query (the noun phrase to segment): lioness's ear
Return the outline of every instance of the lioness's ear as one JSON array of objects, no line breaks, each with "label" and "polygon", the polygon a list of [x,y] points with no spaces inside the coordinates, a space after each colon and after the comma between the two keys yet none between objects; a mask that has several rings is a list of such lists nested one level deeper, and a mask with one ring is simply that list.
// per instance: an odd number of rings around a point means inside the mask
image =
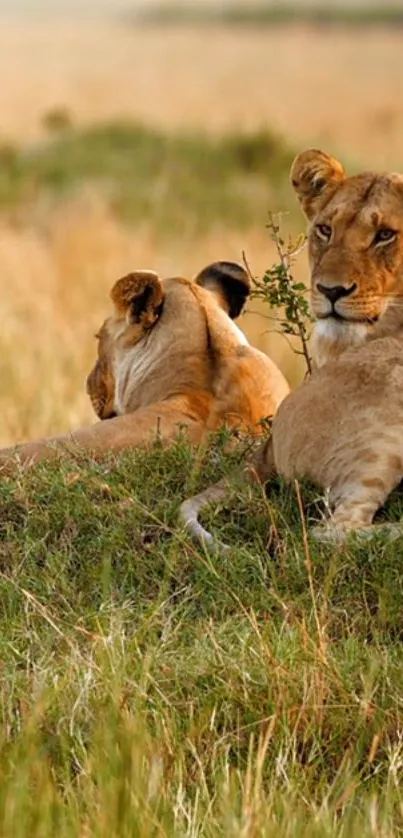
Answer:
[{"label": "lioness's ear", "polygon": [[240,265],[234,262],[219,261],[205,267],[195,278],[195,283],[209,291],[213,292],[217,298],[220,305],[229,315],[233,319],[239,316],[250,292],[250,284],[248,275],[245,269]]},{"label": "lioness's ear", "polygon": [[118,315],[125,317],[129,324],[140,324],[145,328],[150,328],[161,314],[164,297],[163,287],[160,279],[156,273],[144,270],[131,273],[117,281],[111,291],[110,295]]},{"label": "lioness's ear", "polygon": [[290,179],[304,212],[308,219],[312,219],[345,179],[346,175],[342,166],[335,158],[317,149],[308,149],[297,156],[291,166]]}]

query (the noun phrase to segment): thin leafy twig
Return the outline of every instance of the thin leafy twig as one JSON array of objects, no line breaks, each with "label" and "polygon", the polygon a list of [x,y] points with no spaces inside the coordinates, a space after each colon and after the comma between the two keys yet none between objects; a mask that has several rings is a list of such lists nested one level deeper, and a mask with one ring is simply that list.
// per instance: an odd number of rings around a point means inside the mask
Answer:
[{"label": "thin leafy twig", "polygon": [[242,258],[244,266],[250,281],[252,285],[257,286],[257,281],[252,272],[246,255],[245,251],[242,251]]},{"label": "thin leafy twig", "polygon": [[278,317],[281,333],[285,336],[296,337],[301,342],[302,351],[294,350],[297,354],[303,354],[308,373],[312,373],[312,365],[308,347],[309,337],[308,324],[312,319],[310,314],[306,297],[307,289],[303,282],[295,282],[291,270],[293,261],[305,246],[306,238],[300,236],[295,244],[285,242],[281,232],[280,220],[270,213],[267,227],[276,246],[278,257],[278,262],[264,273],[263,278],[257,281],[253,276],[245,253],[242,254],[244,265],[253,286],[251,294],[251,298],[260,299],[269,304],[272,309],[281,309],[282,315]]}]

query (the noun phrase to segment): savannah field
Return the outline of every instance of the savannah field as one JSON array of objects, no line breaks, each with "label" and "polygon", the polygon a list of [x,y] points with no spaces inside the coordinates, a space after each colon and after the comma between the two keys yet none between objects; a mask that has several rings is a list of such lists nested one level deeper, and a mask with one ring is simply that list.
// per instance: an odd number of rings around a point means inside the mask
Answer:
[{"label": "savannah field", "polygon": [[[24,471],[0,482],[0,838],[323,838],[398,838],[403,835],[402,542],[354,542],[338,549],[310,542],[309,525],[324,514],[323,502],[312,488],[271,485],[269,498],[257,487],[233,486],[230,508],[209,510],[206,525],[232,548],[224,555],[208,556],[190,543],[176,522],[182,499],[233,470],[249,443],[229,447],[225,432],[197,453],[181,438],[168,450],[135,451],[97,464],[83,456]],[[117,277],[139,266],[162,273],[192,275],[211,260],[240,259],[243,250],[257,278],[277,260],[266,226],[269,212],[283,212],[284,237],[296,240],[305,227],[287,179],[293,154],[310,144],[338,153],[349,169],[403,167],[403,29],[398,26],[229,25],[149,24],[137,27],[117,15],[129,4],[102,0],[103,16],[79,3],[52,3],[18,0],[0,19],[0,382],[1,444],[75,428],[95,420],[83,384],[95,357],[94,334],[108,311],[108,291]],[[294,385],[304,370],[277,329],[266,306],[252,301],[242,324],[252,341],[276,358]],[[395,520],[403,516],[401,496],[396,492],[387,512]],[[306,256],[299,254],[293,276],[307,282]]]},{"label": "savannah field", "polygon": [[[0,174],[0,275],[3,328],[1,335],[1,443],[78,426],[93,419],[83,384],[95,353],[93,334],[108,311],[108,289],[116,278],[134,267],[147,266],[163,273],[193,274],[206,262],[219,258],[239,259],[244,249],[257,276],[273,263],[275,255],[265,227],[268,211],[285,211],[285,232],[300,233],[305,227],[288,184],[288,168],[294,152],[311,143],[339,153],[350,167],[398,167],[402,160],[403,114],[400,104],[403,30],[314,29],[300,26],[269,29],[217,27],[131,27],[112,22],[53,22],[3,19],[0,23],[2,170]],[[272,335],[273,325],[261,316],[244,319],[249,336],[283,365],[294,382],[300,377],[285,342]],[[107,132],[123,122],[149,132],[154,151],[145,166],[137,156],[139,140],[122,140],[124,148]],[[98,154],[98,170],[94,171],[90,139],[83,140],[84,150],[71,152],[71,144],[95,125],[104,137],[104,150]],[[246,134],[252,150],[233,155],[222,150],[208,169],[212,146],[232,137],[238,145]],[[48,132],[45,117],[56,110],[69,117],[73,127],[67,137]],[[180,145],[190,134],[196,147],[187,150],[187,179],[181,171],[179,193],[175,181],[184,161]],[[176,144],[168,162],[158,154],[158,139]],[[297,276],[307,279],[303,255],[295,268]],[[108,142],[122,162],[111,161]],[[122,189],[127,213],[120,211]],[[134,171],[127,181],[126,165]]]}]

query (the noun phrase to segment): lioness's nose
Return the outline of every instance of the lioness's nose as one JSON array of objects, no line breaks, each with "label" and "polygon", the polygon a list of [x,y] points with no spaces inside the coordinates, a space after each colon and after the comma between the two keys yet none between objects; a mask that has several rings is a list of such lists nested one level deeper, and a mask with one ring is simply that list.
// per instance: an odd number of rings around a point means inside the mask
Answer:
[{"label": "lioness's nose", "polygon": [[320,283],[317,283],[317,290],[321,293],[333,304],[338,300],[343,297],[349,296],[355,291],[357,287],[356,283],[347,288],[343,286],[326,286]]}]

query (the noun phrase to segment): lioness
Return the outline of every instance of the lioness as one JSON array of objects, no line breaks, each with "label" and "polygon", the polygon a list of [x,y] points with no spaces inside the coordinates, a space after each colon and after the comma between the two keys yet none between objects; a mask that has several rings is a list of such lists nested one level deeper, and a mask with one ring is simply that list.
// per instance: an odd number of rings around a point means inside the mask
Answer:
[{"label": "lioness", "polygon": [[0,450],[0,467],[12,469],[17,462],[30,463],[54,456],[65,449],[72,451],[85,450],[95,455],[124,449],[151,441],[158,433],[166,442],[176,437],[180,425],[185,425],[191,442],[200,442],[206,431],[215,430],[224,425],[261,433],[260,420],[273,414],[289,390],[287,382],[275,364],[263,353],[251,347],[233,319],[241,313],[250,291],[248,275],[239,264],[223,261],[209,265],[198,274],[194,281],[175,277],[162,281],[153,271],[137,271],[117,281],[111,291],[113,313],[103,324],[98,335],[98,359],[87,380],[87,389],[96,413],[102,421],[89,428],[78,430],[68,436],[35,441]]},{"label": "lioness", "polygon": [[[324,152],[310,149],[297,156],[291,168],[291,181],[308,221],[308,242],[311,277],[311,307],[316,319],[313,338],[313,350],[316,367],[313,375],[283,401],[274,420],[271,437],[259,448],[255,460],[246,468],[264,482],[277,473],[289,481],[305,477],[329,492],[329,502],[333,513],[326,526],[315,529],[316,537],[342,541],[350,531],[359,530],[371,535],[375,528],[370,529],[375,513],[403,477],[403,175],[364,173],[349,178],[338,161]],[[227,488],[223,482],[181,505],[181,519],[196,538],[212,545],[212,537],[198,524],[197,515],[205,504],[225,496]],[[389,524],[389,533],[398,534],[399,528]]]}]

